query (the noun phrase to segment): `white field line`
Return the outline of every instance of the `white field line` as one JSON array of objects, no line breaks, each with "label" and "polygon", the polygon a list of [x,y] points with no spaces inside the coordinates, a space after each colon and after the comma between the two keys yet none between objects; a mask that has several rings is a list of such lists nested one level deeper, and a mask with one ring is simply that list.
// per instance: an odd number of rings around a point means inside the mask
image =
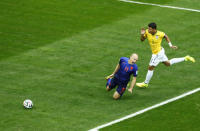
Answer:
[{"label": "white field line", "polygon": [[110,122],[100,126],[94,128],[89,130],[90,131],[97,131],[102,128],[109,126],[122,121],[136,116],[143,113],[153,109],[156,108],[157,108],[164,105],[177,100],[189,95],[190,95],[199,91],[200,91],[200,88],[196,88],[198,89],[195,89],[191,91],[185,93],[181,95],[167,100],[160,103],[144,109],[134,113],[121,118]]},{"label": "white field line", "polygon": [[138,2],[138,1],[124,0],[119,0],[119,1],[131,3],[137,4],[148,5],[156,6],[165,8],[169,8],[183,10],[191,11],[196,12],[200,12],[200,10],[196,9],[185,8],[172,6],[162,5],[150,3]]}]

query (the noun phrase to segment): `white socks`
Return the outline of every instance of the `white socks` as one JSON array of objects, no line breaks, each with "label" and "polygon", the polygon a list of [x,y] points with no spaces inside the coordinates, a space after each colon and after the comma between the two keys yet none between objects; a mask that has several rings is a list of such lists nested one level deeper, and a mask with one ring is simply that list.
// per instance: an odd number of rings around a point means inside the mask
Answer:
[{"label": "white socks", "polygon": [[170,65],[172,65],[176,63],[182,62],[186,59],[183,57],[181,58],[174,58],[170,60]]},{"label": "white socks", "polygon": [[[150,81],[153,75],[154,70],[148,70],[147,75],[146,73],[146,78],[144,83],[148,84]],[[181,58],[174,58],[170,60],[169,59],[170,65],[176,64],[174,63],[179,63],[185,61],[185,58],[183,57]]]},{"label": "white socks", "polygon": [[146,77],[146,79],[144,83],[148,84],[151,79],[153,75],[153,70],[151,71],[152,70],[148,70]]}]

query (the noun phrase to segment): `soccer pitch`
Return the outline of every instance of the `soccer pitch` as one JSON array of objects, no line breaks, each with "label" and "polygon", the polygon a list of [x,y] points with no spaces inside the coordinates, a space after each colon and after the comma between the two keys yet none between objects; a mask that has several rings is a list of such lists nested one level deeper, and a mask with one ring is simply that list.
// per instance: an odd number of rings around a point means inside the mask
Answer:
[{"label": "soccer pitch", "polygon": [[[112,0],[86,0],[82,1],[74,0],[23,0],[19,1],[15,0],[0,0],[0,7],[0,94],[0,130],[16,130],[20,131],[27,130],[55,130],[84,131],[109,122],[176,96],[196,88],[200,85],[198,78],[200,77],[199,55],[200,45],[199,47],[200,13],[143,5],[139,5]],[[196,63],[192,63],[186,62],[174,65],[168,68],[161,64],[155,69],[155,73],[148,89],[141,89],[135,87],[132,94],[126,91],[121,100],[116,101],[112,99],[113,92],[106,92],[104,77],[112,73],[120,57],[124,56],[128,57],[131,53],[135,52],[139,54],[139,59],[138,63],[139,71],[137,82],[144,81],[151,53],[147,40],[143,43],[140,42],[140,29],[152,21],[158,23],[158,30],[164,31],[170,38],[173,44],[180,48],[176,51],[170,49],[164,40],[162,44],[169,59],[176,57],[182,57],[188,54],[196,58]],[[153,110],[143,118],[139,118],[133,119],[133,122],[126,122],[130,125],[135,122],[139,125],[137,131],[142,129],[141,121],[148,119],[156,120],[156,124],[165,126],[169,126],[160,122],[164,118],[159,118],[154,114],[159,114],[166,108],[169,115],[164,116],[169,124],[172,117],[177,118],[177,122],[188,122],[189,125],[194,122],[182,118],[179,112],[172,114],[170,108],[182,109],[192,105],[196,105],[186,118],[195,118],[195,122],[200,120],[200,118],[193,116],[199,116],[199,104],[199,93],[180,100],[182,104],[174,104],[166,105],[154,112]],[[195,9],[200,9],[200,5],[198,0],[151,0],[152,3]],[[26,99],[31,99],[34,104],[33,109],[27,110],[23,108],[22,103]],[[194,126],[190,126],[191,130],[199,130],[199,127]],[[149,0],[139,0],[142,2],[149,2]],[[104,130],[113,130],[106,127]]]}]

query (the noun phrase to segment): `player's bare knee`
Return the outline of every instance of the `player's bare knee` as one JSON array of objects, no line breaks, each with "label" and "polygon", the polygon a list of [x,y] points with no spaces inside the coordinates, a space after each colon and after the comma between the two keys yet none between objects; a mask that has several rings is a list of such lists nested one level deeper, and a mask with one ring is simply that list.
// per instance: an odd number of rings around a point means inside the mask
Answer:
[{"label": "player's bare knee", "polygon": [[110,91],[111,90],[108,85],[106,88],[107,91]]},{"label": "player's bare knee", "polygon": [[171,65],[169,61],[165,61],[167,62],[162,62],[166,65],[165,66],[169,67]]},{"label": "player's bare knee", "polygon": [[113,96],[113,99],[117,100],[121,97],[118,96]]},{"label": "player's bare knee", "polygon": [[113,97],[113,99],[117,100],[121,97]]},{"label": "player's bare knee", "polygon": [[120,98],[120,94],[116,91],[113,96],[114,99],[116,100]]},{"label": "player's bare knee", "polygon": [[150,66],[149,65],[148,70],[152,70],[150,71],[154,70],[155,67],[154,66]]}]

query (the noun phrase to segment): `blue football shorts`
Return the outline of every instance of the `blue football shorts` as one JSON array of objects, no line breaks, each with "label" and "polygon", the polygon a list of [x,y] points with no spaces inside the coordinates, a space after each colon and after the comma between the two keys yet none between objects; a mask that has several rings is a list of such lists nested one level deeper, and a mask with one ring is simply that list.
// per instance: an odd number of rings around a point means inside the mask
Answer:
[{"label": "blue football shorts", "polygon": [[127,85],[127,83],[123,83],[119,81],[116,77],[111,78],[113,79],[108,79],[108,81],[106,85],[106,86],[109,85],[109,88],[112,89],[116,87],[117,86],[119,87],[115,90],[122,96],[126,89]]}]

